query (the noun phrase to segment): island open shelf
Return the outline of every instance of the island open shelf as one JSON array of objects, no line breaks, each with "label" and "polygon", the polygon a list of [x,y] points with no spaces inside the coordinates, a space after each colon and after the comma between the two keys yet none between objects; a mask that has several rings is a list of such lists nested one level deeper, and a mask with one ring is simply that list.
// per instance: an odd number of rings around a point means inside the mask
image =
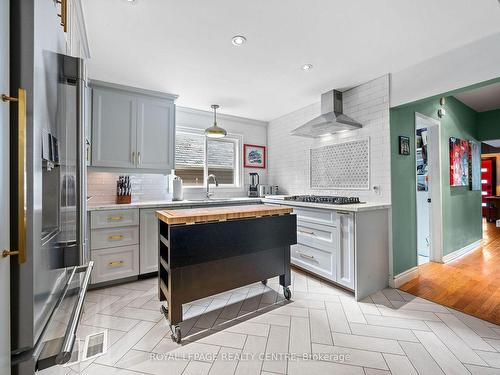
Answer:
[{"label": "island open shelf", "polygon": [[179,324],[182,321],[182,304],[260,281],[265,283],[268,278],[279,276],[279,281],[283,288],[285,298],[290,299],[290,246],[297,243],[296,219],[292,208],[261,204],[253,205],[172,210],[164,210],[156,212],[159,228],[159,265],[158,280],[160,301],[167,301],[168,308],[162,307],[163,311],[171,326],[173,333],[172,338],[178,342],[182,339]]}]

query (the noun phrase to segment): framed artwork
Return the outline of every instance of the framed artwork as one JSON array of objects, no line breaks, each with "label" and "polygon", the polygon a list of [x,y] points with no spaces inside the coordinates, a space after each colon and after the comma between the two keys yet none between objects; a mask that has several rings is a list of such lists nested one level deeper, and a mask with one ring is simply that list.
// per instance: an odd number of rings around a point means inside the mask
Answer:
[{"label": "framed artwork", "polygon": [[406,136],[399,136],[399,154],[402,155],[410,155],[410,138]]},{"label": "framed artwork", "polygon": [[469,186],[469,141],[453,137],[449,137],[449,147],[450,169],[450,186],[458,187],[463,186]]},{"label": "framed artwork", "polygon": [[480,191],[482,187],[481,180],[481,143],[476,141],[469,141],[469,190]]},{"label": "framed artwork", "polygon": [[266,168],[266,150],[265,146],[261,146],[248,144],[244,144],[244,168]]}]

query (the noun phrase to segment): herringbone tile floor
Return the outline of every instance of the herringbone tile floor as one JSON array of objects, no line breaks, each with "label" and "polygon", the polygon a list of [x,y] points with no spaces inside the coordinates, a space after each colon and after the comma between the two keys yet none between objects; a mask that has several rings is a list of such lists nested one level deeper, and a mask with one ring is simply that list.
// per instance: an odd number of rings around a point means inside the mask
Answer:
[{"label": "herringbone tile floor", "polygon": [[160,304],[157,298],[156,278],[89,292],[79,333],[79,338],[107,329],[109,348],[104,355],[69,367],[50,370],[59,374],[109,375],[242,374],[364,374],[368,375],[395,374],[500,374],[500,327],[395,289],[387,289],[357,303],[351,294],[294,269],[292,276],[292,301],[284,301],[277,280],[272,278],[266,287],[259,283],[184,305],[183,340],[181,346],[171,341],[169,328],[159,310]]}]

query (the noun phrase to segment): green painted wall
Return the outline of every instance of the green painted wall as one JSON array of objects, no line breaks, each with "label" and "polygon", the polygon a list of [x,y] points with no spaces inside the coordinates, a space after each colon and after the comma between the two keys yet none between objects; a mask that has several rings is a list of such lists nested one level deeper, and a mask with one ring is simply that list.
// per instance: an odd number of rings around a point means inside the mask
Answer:
[{"label": "green painted wall", "polygon": [[490,111],[478,113],[478,139],[482,141],[487,140],[493,140],[500,139],[500,109]]},{"label": "green painted wall", "polygon": [[[482,238],[481,196],[479,191],[469,191],[468,187],[460,188],[449,186],[449,163],[448,144],[450,136],[470,140],[477,139],[477,129],[478,113],[463,104],[453,97],[447,97],[445,106],[446,116],[440,119],[436,116],[439,106],[439,98],[430,99],[408,104],[390,109],[391,165],[392,199],[393,257],[393,271],[395,276],[417,265],[417,253],[416,248],[417,238],[416,215],[415,136],[415,112],[437,119],[441,121],[441,149],[443,232],[443,249],[444,255],[448,254]],[[409,136],[411,140],[411,155],[407,156],[399,155],[398,149],[399,145],[398,139],[399,135]]]}]

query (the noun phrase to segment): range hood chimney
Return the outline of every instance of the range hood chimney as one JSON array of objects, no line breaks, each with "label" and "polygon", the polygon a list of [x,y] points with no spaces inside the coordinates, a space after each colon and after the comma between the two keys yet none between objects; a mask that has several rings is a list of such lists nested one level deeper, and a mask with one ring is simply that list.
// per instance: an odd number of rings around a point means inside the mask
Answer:
[{"label": "range hood chimney", "polygon": [[358,129],[362,127],[361,124],[343,113],[343,96],[342,92],[335,90],[331,90],[321,95],[321,115],[292,131],[291,135],[314,138],[328,135],[342,131]]}]

